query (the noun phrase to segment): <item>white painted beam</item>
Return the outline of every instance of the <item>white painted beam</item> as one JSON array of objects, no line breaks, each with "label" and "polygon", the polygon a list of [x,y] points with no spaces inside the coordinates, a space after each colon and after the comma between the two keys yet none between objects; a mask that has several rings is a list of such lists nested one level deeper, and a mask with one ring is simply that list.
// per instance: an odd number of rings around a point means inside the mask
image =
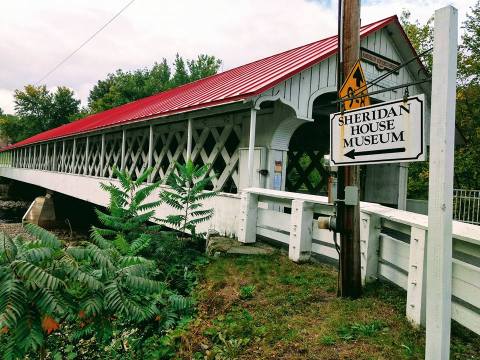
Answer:
[{"label": "white painted beam", "polygon": [[258,201],[258,195],[254,194],[250,192],[244,192],[241,194],[240,209],[240,213],[238,235],[238,240],[243,243],[253,243],[256,241],[257,225]]},{"label": "white painted beam", "polygon": [[187,161],[190,160],[192,151],[192,130],[193,132],[192,126],[192,122],[193,122],[192,118],[190,118],[188,119],[187,128]]},{"label": "white painted beam", "polygon": [[52,171],[56,171],[58,170],[57,159],[57,141],[53,142],[53,154]]},{"label": "white painted beam", "polygon": [[[252,186],[254,177],[254,157],[255,137],[256,125],[256,121],[257,109],[252,108],[250,112],[250,120],[249,137],[248,160],[248,187]],[[245,169],[240,169],[241,172]]]},{"label": "white painted beam", "polygon": [[[148,168],[151,169],[153,165],[153,156],[154,138],[154,134],[153,129],[154,131],[153,125],[150,125],[149,128],[149,138],[148,157]],[[151,182],[153,182],[154,177],[153,172],[153,170],[149,177],[148,181]]]},{"label": "white painted beam", "polygon": [[[89,151],[89,137],[87,136],[86,138],[85,153],[84,165],[83,174],[88,175],[88,169]],[[79,171],[80,173],[80,170]]]},{"label": "white painted beam", "polygon": [[453,174],[455,122],[457,53],[458,21],[458,11],[453,6],[447,6],[436,11],[435,16],[432,85],[432,94],[430,140],[429,186],[429,208],[427,252],[428,256],[427,268],[426,323],[426,352],[425,359],[430,360],[449,360],[451,323],[452,267],[452,230]]},{"label": "white painted beam", "polygon": [[100,172],[99,176],[103,177],[104,176],[106,172],[104,168],[105,156],[105,136],[104,132],[101,136],[101,145],[100,164]]},{"label": "white painted beam", "polygon": [[[76,162],[76,138],[73,138],[73,146],[72,153],[71,164],[70,173],[75,174]],[[68,172],[67,170],[66,172]]]},{"label": "white painted beam", "polygon": [[312,248],[312,241],[313,207],[311,203],[306,202],[303,200],[293,200],[292,203],[291,221],[289,241],[289,258],[293,261],[297,262],[309,260]]},{"label": "white painted beam", "polygon": [[411,228],[409,262],[407,290],[407,298],[406,317],[415,325],[425,325],[425,305],[426,283],[425,279],[426,275],[425,268],[425,251],[427,235],[427,230],[413,227]]},{"label": "white painted beam", "polygon": [[127,130],[123,129],[122,134],[121,153],[121,169],[122,171],[125,170],[126,161],[125,157],[126,151],[126,131]]},{"label": "white painted beam", "polygon": [[66,149],[65,150],[66,143],[65,145],[65,140],[63,140],[62,143],[62,160],[61,158],[62,166],[62,170],[63,172],[67,172],[66,167],[65,157],[65,153]]}]

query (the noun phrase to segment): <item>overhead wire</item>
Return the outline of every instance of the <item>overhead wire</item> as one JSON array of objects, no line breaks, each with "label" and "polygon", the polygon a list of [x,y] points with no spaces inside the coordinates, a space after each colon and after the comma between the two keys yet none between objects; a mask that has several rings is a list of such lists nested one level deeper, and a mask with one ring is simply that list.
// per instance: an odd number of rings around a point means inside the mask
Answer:
[{"label": "overhead wire", "polygon": [[71,58],[79,51],[88,43],[92,40],[102,31],[109,25],[117,18],[131,5],[137,0],[131,0],[123,7],[111,18],[103,25],[89,37],[83,42],[73,51],[67,56],[58,63],[35,83],[37,85],[47,78],[60,67]]},{"label": "overhead wire", "polygon": [[[393,68],[389,70],[385,73],[379,76],[371,81],[367,82],[367,86],[361,87],[353,91],[353,95],[342,97],[316,107],[318,109],[325,108],[345,101],[360,98],[365,96],[363,92],[376,85],[390,75],[397,72],[402,68],[406,66],[415,60],[425,56],[427,54],[433,50],[433,48],[430,48]],[[409,83],[387,88],[370,93],[367,95],[372,95],[401,88],[415,85],[427,82],[431,80],[430,76],[429,78],[424,79],[420,80]]]},{"label": "overhead wire", "polygon": [[[427,54],[433,50],[433,47],[432,47],[402,63],[395,67],[389,70],[385,73],[379,76],[373,80],[367,83],[367,87],[361,87],[355,90],[354,91],[353,96],[346,96],[339,99],[331,103],[336,103],[357,98],[359,94],[360,95],[365,91],[372,87],[376,85],[381,81],[390,75],[397,72],[397,71],[406,66],[415,60],[425,56]],[[422,82],[428,81],[428,79],[424,79]],[[382,91],[378,91],[374,93],[378,93]],[[384,91],[388,91],[388,89]]]}]

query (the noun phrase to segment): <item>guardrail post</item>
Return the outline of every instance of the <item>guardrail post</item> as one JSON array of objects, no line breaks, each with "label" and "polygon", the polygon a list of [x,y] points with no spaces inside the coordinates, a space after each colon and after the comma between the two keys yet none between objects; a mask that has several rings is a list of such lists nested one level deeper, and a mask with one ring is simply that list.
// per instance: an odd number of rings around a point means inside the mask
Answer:
[{"label": "guardrail post", "polygon": [[368,214],[361,212],[360,217],[360,240],[361,262],[361,269],[362,285],[377,280],[378,275],[379,240],[381,229],[381,220],[379,216]]},{"label": "guardrail post", "polygon": [[406,317],[415,325],[425,325],[426,309],[425,303],[426,301],[425,291],[426,287],[426,280],[425,263],[427,230],[413,227],[411,229],[410,244],[409,267],[407,289],[407,296]]},{"label": "guardrail post", "polygon": [[238,240],[243,243],[254,243],[256,240],[256,235],[258,204],[258,195],[247,192],[244,191],[241,196],[239,225]]},{"label": "guardrail post", "polygon": [[312,245],[312,240],[313,208],[311,204],[302,200],[292,200],[291,225],[289,243],[289,258],[296,262],[308,260],[310,258]]}]

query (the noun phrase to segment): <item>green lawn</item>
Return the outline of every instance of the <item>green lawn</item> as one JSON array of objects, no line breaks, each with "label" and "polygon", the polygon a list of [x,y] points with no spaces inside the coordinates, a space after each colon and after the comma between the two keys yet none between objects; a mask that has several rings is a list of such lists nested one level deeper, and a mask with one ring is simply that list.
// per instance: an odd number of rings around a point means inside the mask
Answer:
[{"label": "green lawn", "polygon": [[[317,264],[295,264],[282,255],[276,254],[269,256],[231,256],[212,259],[204,270],[203,280],[198,291],[198,315],[181,339],[181,348],[177,356],[188,359],[391,359],[422,359],[424,351],[424,331],[412,327],[404,316],[406,294],[397,288],[384,283],[370,285],[360,300],[343,300],[336,297],[336,270],[330,266]],[[480,359],[480,337],[454,325],[452,344],[452,359]]]}]

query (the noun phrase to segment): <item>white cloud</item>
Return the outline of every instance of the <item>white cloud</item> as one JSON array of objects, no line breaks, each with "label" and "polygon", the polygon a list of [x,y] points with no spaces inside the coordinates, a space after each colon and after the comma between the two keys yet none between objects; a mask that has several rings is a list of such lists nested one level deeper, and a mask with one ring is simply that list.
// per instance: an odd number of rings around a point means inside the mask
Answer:
[{"label": "white cloud", "polygon": [[[337,1],[319,0],[241,0],[237,1],[213,0],[198,1],[190,0],[162,1],[154,0],[137,0],[123,14],[71,59],[45,81],[48,87],[63,85],[73,88],[84,103],[93,84],[118,68],[131,69],[148,66],[165,57],[171,62],[177,52],[188,59],[205,52],[223,59],[223,70],[331,35],[336,33]],[[18,0],[0,3],[0,107],[13,112],[12,91],[29,83],[34,83],[63,58],[72,51],[126,4],[128,0],[86,0],[77,2],[57,0]],[[435,8],[451,3],[459,8],[461,21],[468,7],[473,5],[474,0],[431,0],[423,1],[401,0],[363,0],[362,22],[367,23],[389,16],[406,8],[412,12],[412,17],[425,21],[433,12]]]},{"label": "white cloud", "polygon": [[13,93],[10,89],[0,89],[0,108],[6,113],[12,113],[14,112]]}]

